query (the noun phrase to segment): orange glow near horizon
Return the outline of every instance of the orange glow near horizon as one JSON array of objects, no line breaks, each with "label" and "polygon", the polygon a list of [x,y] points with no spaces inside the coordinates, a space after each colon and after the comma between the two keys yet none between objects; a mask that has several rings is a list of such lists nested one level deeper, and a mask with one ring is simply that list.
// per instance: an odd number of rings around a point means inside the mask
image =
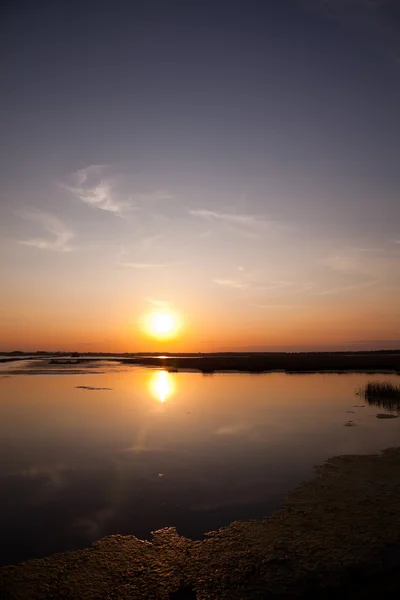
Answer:
[{"label": "orange glow near horizon", "polygon": [[[49,287],[49,298],[26,297],[18,301],[4,303],[4,319],[0,321],[0,351],[29,351],[127,352],[156,352],[162,355],[168,352],[268,351],[298,351],[394,348],[400,337],[399,294],[370,293],[361,299],[357,296],[340,299],[333,295],[315,296],[306,302],[299,294],[299,305],[294,309],[290,307],[249,307],[247,298],[233,303],[217,300],[207,302],[204,298],[180,296],[177,288],[171,305],[147,306],[145,298],[135,303],[129,295],[116,296],[114,300],[100,295],[92,302],[85,295],[78,304],[63,297],[56,300],[52,296],[54,289]],[[153,315],[172,315],[160,318]]]}]

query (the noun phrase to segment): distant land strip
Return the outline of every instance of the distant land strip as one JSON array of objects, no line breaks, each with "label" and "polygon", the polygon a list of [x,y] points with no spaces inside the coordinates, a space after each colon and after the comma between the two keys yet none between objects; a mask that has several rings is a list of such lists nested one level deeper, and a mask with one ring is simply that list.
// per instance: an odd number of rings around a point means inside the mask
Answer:
[{"label": "distant land strip", "polygon": [[48,358],[51,365],[64,364],[78,364],[92,361],[108,359],[123,364],[162,368],[174,372],[182,370],[199,371],[205,374],[210,374],[215,372],[234,371],[252,373],[260,373],[274,371],[281,371],[297,373],[316,372],[378,372],[382,371],[400,373],[400,349],[390,350],[347,352],[303,352],[289,353],[281,352],[249,353],[165,353],[161,355],[157,353],[65,353],[61,352],[55,353],[40,352],[34,353],[15,352],[2,354],[1,362],[29,359],[45,360]]}]

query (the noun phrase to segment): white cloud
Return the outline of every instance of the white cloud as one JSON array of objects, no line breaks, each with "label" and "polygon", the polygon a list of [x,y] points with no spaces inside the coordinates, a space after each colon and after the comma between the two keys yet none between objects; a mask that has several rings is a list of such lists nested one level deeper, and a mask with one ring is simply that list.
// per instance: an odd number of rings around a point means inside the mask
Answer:
[{"label": "white cloud", "polygon": [[249,238],[256,238],[268,231],[269,233],[281,231],[284,227],[287,228],[287,225],[267,219],[265,216],[248,214],[225,213],[204,209],[192,209],[188,212],[193,216],[211,222],[218,222],[222,224],[229,230],[242,236]]},{"label": "white cloud", "polygon": [[121,198],[114,188],[112,180],[105,173],[106,167],[99,165],[93,165],[78,171],[71,176],[71,184],[60,183],[60,186],[74,195],[80,200],[88,205],[120,216],[127,211],[136,208],[131,199]]},{"label": "white cloud", "polygon": [[189,211],[191,215],[205,219],[222,221],[233,224],[239,225],[252,226],[256,225],[261,221],[252,215],[235,214],[221,213],[213,211],[200,209],[195,209]]},{"label": "white cloud", "polygon": [[117,177],[111,177],[109,173],[110,169],[107,165],[91,165],[72,174],[69,182],[60,183],[60,187],[68,191],[81,201],[88,205],[114,214],[118,216],[123,216],[130,211],[137,210],[140,205],[153,203],[160,201],[171,200],[175,197],[168,191],[160,188],[150,192],[140,192],[129,194],[120,192],[121,184],[117,185]]},{"label": "white cloud", "polygon": [[236,289],[245,289],[249,286],[248,285],[247,283],[233,280],[225,279],[213,279],[213,282],[219,285]]},{"label": "white cloud", "polygon": [[27,246],[35,247],[39,249],[63,252],[69,252],[74,249],[69,245],[69,241],[74,237],[74,233],[66,227],[60,219],[53,214],[36,209],[21,211],[18,213],[21,218],[31,221],[37,224],[49,234],[52,238],[48,239],[43,237],[32,238],[25,240],[21,240],[20,243]]},{"label": "white cloud", "polygon": [[125,262],[121,262],[117,264],[119,264],[126,267],[137,269],[143,269],[141,270],[149,269],[160,268],[165,266],[165,263],[141,263]]}]

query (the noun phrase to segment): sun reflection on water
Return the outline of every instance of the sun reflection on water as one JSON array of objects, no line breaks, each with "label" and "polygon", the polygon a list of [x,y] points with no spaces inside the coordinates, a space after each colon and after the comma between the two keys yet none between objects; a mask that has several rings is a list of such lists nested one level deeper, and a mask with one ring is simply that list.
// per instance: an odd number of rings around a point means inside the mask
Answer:
[{"label": "sun reflection on water", "polygon": [[152,395],[154,397],[160,402],[163,403],[172,396],[175,390],[175,387],[173,378],[167,371],[159,370],[152,373],[149,384],[149,388]]}]

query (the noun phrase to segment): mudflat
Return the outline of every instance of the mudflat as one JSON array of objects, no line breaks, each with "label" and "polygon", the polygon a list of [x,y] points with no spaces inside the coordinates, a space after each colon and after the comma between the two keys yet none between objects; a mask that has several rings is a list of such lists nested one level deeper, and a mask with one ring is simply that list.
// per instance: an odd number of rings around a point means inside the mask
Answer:
[{"label": "mudflat", "polygon": [[400,563],[400,448],[386,450],[380,454],[363,456],[347,455],[332,458],[316,469],[316,478],[302,485],[289,494],[282,508],[265,519],[246,522],[234,522],[229,526],[207,534],[202,542],[180,537],[174,529],[165,529],[154,533],[151,542],[140,540],[133,536],[111,536],[103,539],[88,548],[3,568],[0,572],[1,598],[40,600],[54,598],[89,600],[102,598],[137,599],[197,598],[202,600],[327,597],[353,598],[394,597],[400,590],[396,569]]}]

